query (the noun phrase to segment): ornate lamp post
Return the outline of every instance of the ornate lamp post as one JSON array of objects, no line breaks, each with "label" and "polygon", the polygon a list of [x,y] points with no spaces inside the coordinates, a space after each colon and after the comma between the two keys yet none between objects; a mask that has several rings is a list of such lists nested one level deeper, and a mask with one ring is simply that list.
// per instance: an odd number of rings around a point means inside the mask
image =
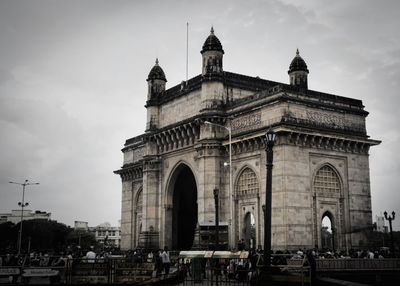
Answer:
[{"label": "ornate lamp post", "polygon": [[25,202],[24,199],[25,187],[28,185],[37,185],[40,183],[29,183],[26,179],[24,183],[9,182],[9,183],[14,184],[21,185],[23,188],[22,197],[22,201],[20,202],[18,202],[18,204],[21,208],[21,212],[20,227],[18,239],[18,254],[19,256],[21,252],[22,236],[22,224],[23,220],[24,208],[25,207],[29,205],[29,203]]},{"label": "ornate lamp post", "polygon": [[272,198],[272,178],[273,156],[273,148],[275,141],[276,133],[270,128],[265,135],[266,155],[266,195],[265,200],[264,223],[264,264],[266,268],[270,268],[271,258],[271,220]]},{"label": "ornate lamp post", "polygon": [[207,121],[203,123],[210,125],[218,126],[219,127],[224,128],[228,131],[229,135],[229,198],[230,208],[229,229],[229,239],[230,247],[231,251],[234,247],[233,240],[233,227],[232,223],[233,217],[233,210],[232,195],[233,197],[232,190],[232,154],[231,141],[232,143],[231,134],[232,132],[231,127],[218,124]]},{"label": "ornate lamp post", "polygon": [[392,220],[396,219],[395,218],[395,213],[396,212],[392,211],[392,216],[388,215],[388,214],[385,210],[384,215],[385,219],[389,221],[390,230],[391,244],[391,249],[393,257],[395,255],[394,244],[392,229]]}]

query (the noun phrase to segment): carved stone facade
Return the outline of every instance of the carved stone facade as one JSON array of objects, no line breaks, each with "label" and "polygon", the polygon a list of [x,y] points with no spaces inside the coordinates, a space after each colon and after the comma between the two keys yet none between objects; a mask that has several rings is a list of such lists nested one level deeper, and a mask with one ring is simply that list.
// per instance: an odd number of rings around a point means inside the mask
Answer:
[{"label": "carved stone facade", "polygon": [[[213,191],[217,187],[220,191],[220,222],[228,222],[233,231],[233,246],[249,232],[248,222],[254,227],[256,245],[262,245],[264,230],[262,206],[265,202],[266,170],[265,133],[271,126],[277,134],[275,143],[272,188],[272,248],[277,249],[289,249],[321,247],[321,224],[323,217],[328,216],[332,223],[335,249],[343,249],[362,245],[364,238],[363,231],[372,225],[371,197],[368,154],[370,146],[377,145],[380,141],[370,139],[366,131],[365,120],[368,114],[360,100],[309,90],[307,83],[308,69],[298,52],[289,69],[290,85],[223,71],[222,62],[223,54],[222,45],[212,31],[202,48],[203,65],[201,74],[179,85],[165,90],[166,77],[158,62],[151,71],[147,80],[149,85],[146,107],[148,112],[146,130],[144,134],[127,140],[122,151],[124,155],[123,166],[114,173],[121,175],[122,183],[121,245],[123,249],[132,249],[136,247],[161,247],[165,245],[177,249],[196,247],[195,234],[200,224],[214,222],[215,214]],[[233,217],[230,221],[229,177],[229,139],[227,129],[232,131],[232,153]],[[207,120],[215,125],[204,124]]]}]

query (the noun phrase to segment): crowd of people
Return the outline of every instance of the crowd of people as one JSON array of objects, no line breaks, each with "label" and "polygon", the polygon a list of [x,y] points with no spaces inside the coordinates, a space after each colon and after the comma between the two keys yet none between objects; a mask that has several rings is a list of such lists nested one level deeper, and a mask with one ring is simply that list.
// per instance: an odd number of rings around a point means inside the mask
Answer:
[{"label": "crowd of people", "polygon": [[165,246],[164,249],[152,250],[144,251],[140,249],[132,250],[127,252],[125,256],[125,261],[128,262],[144,263],[145,262],[150,263],[154,263],[155,267],[155,276],[159,276],[162,274],[168,275],[170,271],[171,264],[171,260],[169,251],[167,246]]},{"label": "crowd of people", "polygon": [[79,250],[73,251],[69,250],[60,252],[49,252],[45,251],[41,252],[36,252],[34,251],[29,254],[18,255],[14,253],[9,253],[4,255],[0,255],[0,267],[5,266],[15,266],[38,267],[63,267],[72,261],[84,261],[90,263],[97,261],[105,260],[110,254],[103,251],[95,252],[93,247],[88,250],[84,251]]},{"label": "crowd of people", "polygon": [[[69,250],[55,254],[48,252],[33,252],[28,255],[20,255],[12,254],[0,255],[0,267],[14,266],[35,267],[64,268],[78,262],[82,263],[107,262],[111,257],[119,259],[119,261],[128,262],[139,264],[145,263],[153,265],[153,277],[158,277],[162,275],[168,275],[171,268],[183,270],[185,277],[193,278],[195,276],[193,264],[194,260],[190,258],[179,258],[178,252],[174,252],[172,258],[167,247],[156,250],[145,250],[141,249],[131,250],[124,253],[114,253],[96,250],[92,247],[87,250],[78,249],[74,251]],[[327,259],[349,259],[353,258],[364,259],[382,259],[394,257],[386,247],[380,249],[351,249],[348,251],[335,251],[328,249],[299,249],[295,251],[276,251],[271,253],[271,264],[274,271],[282,271],[282,265],[289,265],[293,262],[289,260],[306,261],[304,266],[309,266],[311,275],[315,276],[316,260]],[[262,248],[257,250],[249,250],[247,258],[233,259],[208,259],[202,258],[197,261],[200,266],[196,271],[201,273],[202,278],[206,278],[209,275],[219,275],[226,279],[234,279],[243,281],[247,279],[251,280],[258,267],[264,265]]]},{"label": "crowd of people", "polygon": [[[28,255],[19,255],[10,253],[6,254],[0,254],[0,266],[18,266],[22,264],[32,266],[65,266],[68,260],[81,261],[90,263],[103,261],[112,256],[123,257],[126,262],[136,262],[140,263],[145,262],[154,263],[161,266],[159,268],[168,273],[171,262],[168,246],[163,249],[153,250],[144,250],[142,249],[130,250],[124,253],[120,252],[116,254],[111,252],[95,250],[92,246],[89,250],[67,250],[59,253],[47,252],[32,252]],[[375,259],[381,259],[394,257],[387,248],[375,249],[351,249],[347,251],[334,251],[330,249],[323,249],[319,250],[315,248],[310,250],[300,249],[296,251],[280,250],[272,252],[272,257],[276,254],[282,254],[291,255],[292,258],[301,258],[308,253],[315,259],[348,259],[352,258]],[[256,251],[250,251],[250,256],[263,253],[260,248]]]}]

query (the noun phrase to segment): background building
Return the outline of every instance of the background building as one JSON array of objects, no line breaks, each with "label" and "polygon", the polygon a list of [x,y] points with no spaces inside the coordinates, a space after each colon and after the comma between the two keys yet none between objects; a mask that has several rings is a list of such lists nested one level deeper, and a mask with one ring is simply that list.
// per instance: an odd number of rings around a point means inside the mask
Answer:
[{"label": "background building", "polygon": [[101,244],[105,243],[109,246],[118,247],[120,247],[121,237],[121,230],[120,226],[116,227],[111,226],[108,222],[103,223],[95,227],[90,227],[88,226],[88,222],[80,221],[75,221],[74,226],[75,229],[81,229],[86,230],[92,233],[95,237],[96,241],[97,241]]},{"label": "background building", "polygon": [[[122,168],[114,172],[122,178],[121,248],[126,249],[140,247],[162,247],[166,245],[173,249],[188,249],[197,247],[199,226],[215,221],[213,190],[217,187],[220,191],[220,217],[234,233],[230,245],[235,246],[240,239],[256,241],[257,246],[264,241],[264,223],[262,206],[265,202],[266,170],[266,158],[264,137],[267,130],[272,127],[277,135],[274,151],[274,161],[272,185],[272,248],[277,249],[290,249],[322,247],[322,220],[326,217],[331,221],[332,243],[338,250],[363,245],[365,238],[363,230],[372,229],[371,195],[369,173],[369,148],[380,143],[367,135],[365,120],[368,114],[360,100],[315,91],[308,89],[308,78],[309,70],[298,49],[289,66],[289,84],[281,83],[225,71],[223,67],[224,49],[212,29],[201,50],[202,60],[201,74],[166,90],[166,76],[157,59],[148,76],[147,121],[145,133],[127,140],[122,151],[124,156]],[[231,219],[230,192],[229,152],[231,144],[232,148],[233,217]],[[232,141],[229,140],[227,129],[232,131]],[[207,120],[215,125],[205,124]],[[255,231],[248,231],[253,226]]]},{"label": "background building", "polygon": [[[51,220],[51,213],[50,213],[43,211],[38,210],[34,211],[25,209],[23,211],[23,220],[41,219],[50,220]],[[11,213],[1,213],[0,216],[0,223],[9,222],[11,222],[15,224],[19,223],[21,220],[21,210],[12,210]]]}]

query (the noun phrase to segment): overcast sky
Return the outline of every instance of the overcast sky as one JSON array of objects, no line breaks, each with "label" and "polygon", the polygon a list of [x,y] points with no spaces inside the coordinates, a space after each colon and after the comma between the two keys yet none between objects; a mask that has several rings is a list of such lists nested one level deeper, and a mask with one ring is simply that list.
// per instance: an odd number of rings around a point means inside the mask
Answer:
[{"label": "overcast sky", "polygon": [[157,57],[167,76],[167,89],[185,80],[186,46],[186,23],[189,22],[189,78],[201,73],[201,48],[212,25],[224,48],[224,70],[286,83],[290,82],[286,71],[298,48],[310,71],[309,89],[360,99],[370,113],[367,119],[367,131],[372,139],[382,140],[382,144],[370,149],[370,171],[373,217],[385,211],[396,211],[399,215],[393,223],[400,230],[400,155],[397,147],[399,143],[400,39],[400,2],[364,0],[322,1],[273,0],[267,1],[93,1],[36,1],[0,0],[0,213],[16,209],[22,194],[22,188],[7,182],[12,181],[23,182],[26,178],[41,185],[27,187],[26,197],[31,209],[52,212],[52,218],[72,226],[75,220],[88,221],[91,227],[107,221],[116,226],[121,214],[121,179],[112,172],[122,165],[121,149],[126,139],[143,133],[145,128],[147,85],[146,78]]}]

